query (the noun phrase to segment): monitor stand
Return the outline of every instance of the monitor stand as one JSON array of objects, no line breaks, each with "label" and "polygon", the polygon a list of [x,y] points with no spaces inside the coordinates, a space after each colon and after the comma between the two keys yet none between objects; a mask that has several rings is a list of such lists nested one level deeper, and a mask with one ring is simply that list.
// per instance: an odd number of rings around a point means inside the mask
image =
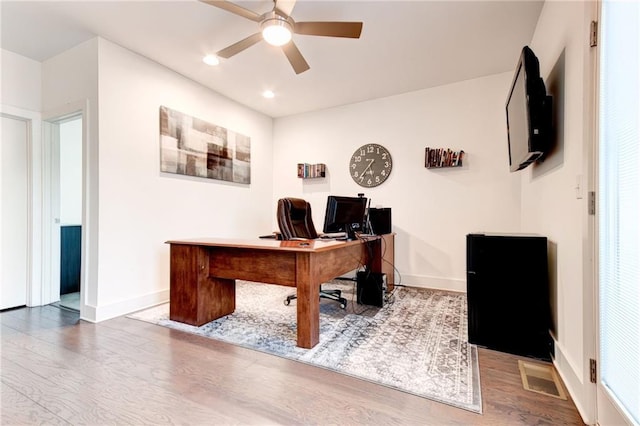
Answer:
[{"label": "monitor stand", "polygon": [[352,224],[349,224],[345,226],[346,232],[345,240],[348,241],[356,240],[357,239],[356,232],[361,230],[360,229],[360,225],[356,223]]}]

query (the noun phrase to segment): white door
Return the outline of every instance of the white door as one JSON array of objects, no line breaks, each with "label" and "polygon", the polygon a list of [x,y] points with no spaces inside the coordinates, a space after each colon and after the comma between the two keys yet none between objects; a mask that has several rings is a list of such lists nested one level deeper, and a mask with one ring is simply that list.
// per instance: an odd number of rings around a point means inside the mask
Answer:
[{"label": "white door", "polygon": [[1,127],[0,162],[1,171],[0,176],[0,215],[1,219],[0,232],[1,241],[0,252],[0,309],[26,305],[27,299],[28,269],[28,146],[29,138],[27,121],[22,120],[2,115]]},{"label": "white door", "polygon": [[602,426],[631,424],[640,425],[640,2],[622,2],[604,0],[601,6],[599,54],[599,80],[598,225],[598,349],[597,422]]}]

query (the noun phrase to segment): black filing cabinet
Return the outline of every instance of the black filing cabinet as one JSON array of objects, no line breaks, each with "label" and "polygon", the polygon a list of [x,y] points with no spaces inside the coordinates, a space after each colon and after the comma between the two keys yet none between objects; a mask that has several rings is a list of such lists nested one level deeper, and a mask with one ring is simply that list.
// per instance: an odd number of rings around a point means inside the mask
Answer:
[{"label": "black filing cabinet", "polygon": [[547,238],[539,236],[479,234],[468,234],[467,239],[467,278],[468,328],[469,342],[492,349],[519,355],[549,360],[553,349],[549,330],[551,321],[547,253]]}]

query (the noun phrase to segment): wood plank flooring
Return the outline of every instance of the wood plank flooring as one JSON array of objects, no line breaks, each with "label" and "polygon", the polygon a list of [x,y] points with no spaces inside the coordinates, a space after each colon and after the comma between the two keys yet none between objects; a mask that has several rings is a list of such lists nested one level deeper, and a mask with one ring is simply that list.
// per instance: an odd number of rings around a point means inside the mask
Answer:
[{"label": "wood plank flooring", "polygon": [[8,425],[55,424],[130,425],[303,424],[439,425],[578,425],[583,423],[572,401],[565,401],[527,391],[522,388],[516,356],[480,348],[479,357],[484,413],[480,415],[326,370],[205,338],[122,317],[96,324],[79,321],[77,314],[51,306],[8,311],[0,313],[1,331],[1,403],[0,424]]}]

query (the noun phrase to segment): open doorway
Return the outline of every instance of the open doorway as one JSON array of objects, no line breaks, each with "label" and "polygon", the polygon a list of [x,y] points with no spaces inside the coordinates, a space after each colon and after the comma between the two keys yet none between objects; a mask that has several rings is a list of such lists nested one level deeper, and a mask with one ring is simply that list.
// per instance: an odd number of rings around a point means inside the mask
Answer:
[{"label": "open doorway", "polygon": [[59,171],[60,195],[60,306],[80,312],[80,294],[82,231],[82,208],[83,204],[82,191],[83,184],[82,177],[82,116],[76,116],[59,123]]},{"label": "open doorway", "polygon": [[83,202],[83,120],[81,114],[73,114],[59,118],[47,120],[46,126],[50,129],[46,133],[49,137],[47,142],[50,148],[50,184],[49,199],[51,223],[50,234],[50,263],[51,267],[49,277],[51,284],[50,288],[54,304],[59,307],[79,312],[81,301],[82,254]]}]

